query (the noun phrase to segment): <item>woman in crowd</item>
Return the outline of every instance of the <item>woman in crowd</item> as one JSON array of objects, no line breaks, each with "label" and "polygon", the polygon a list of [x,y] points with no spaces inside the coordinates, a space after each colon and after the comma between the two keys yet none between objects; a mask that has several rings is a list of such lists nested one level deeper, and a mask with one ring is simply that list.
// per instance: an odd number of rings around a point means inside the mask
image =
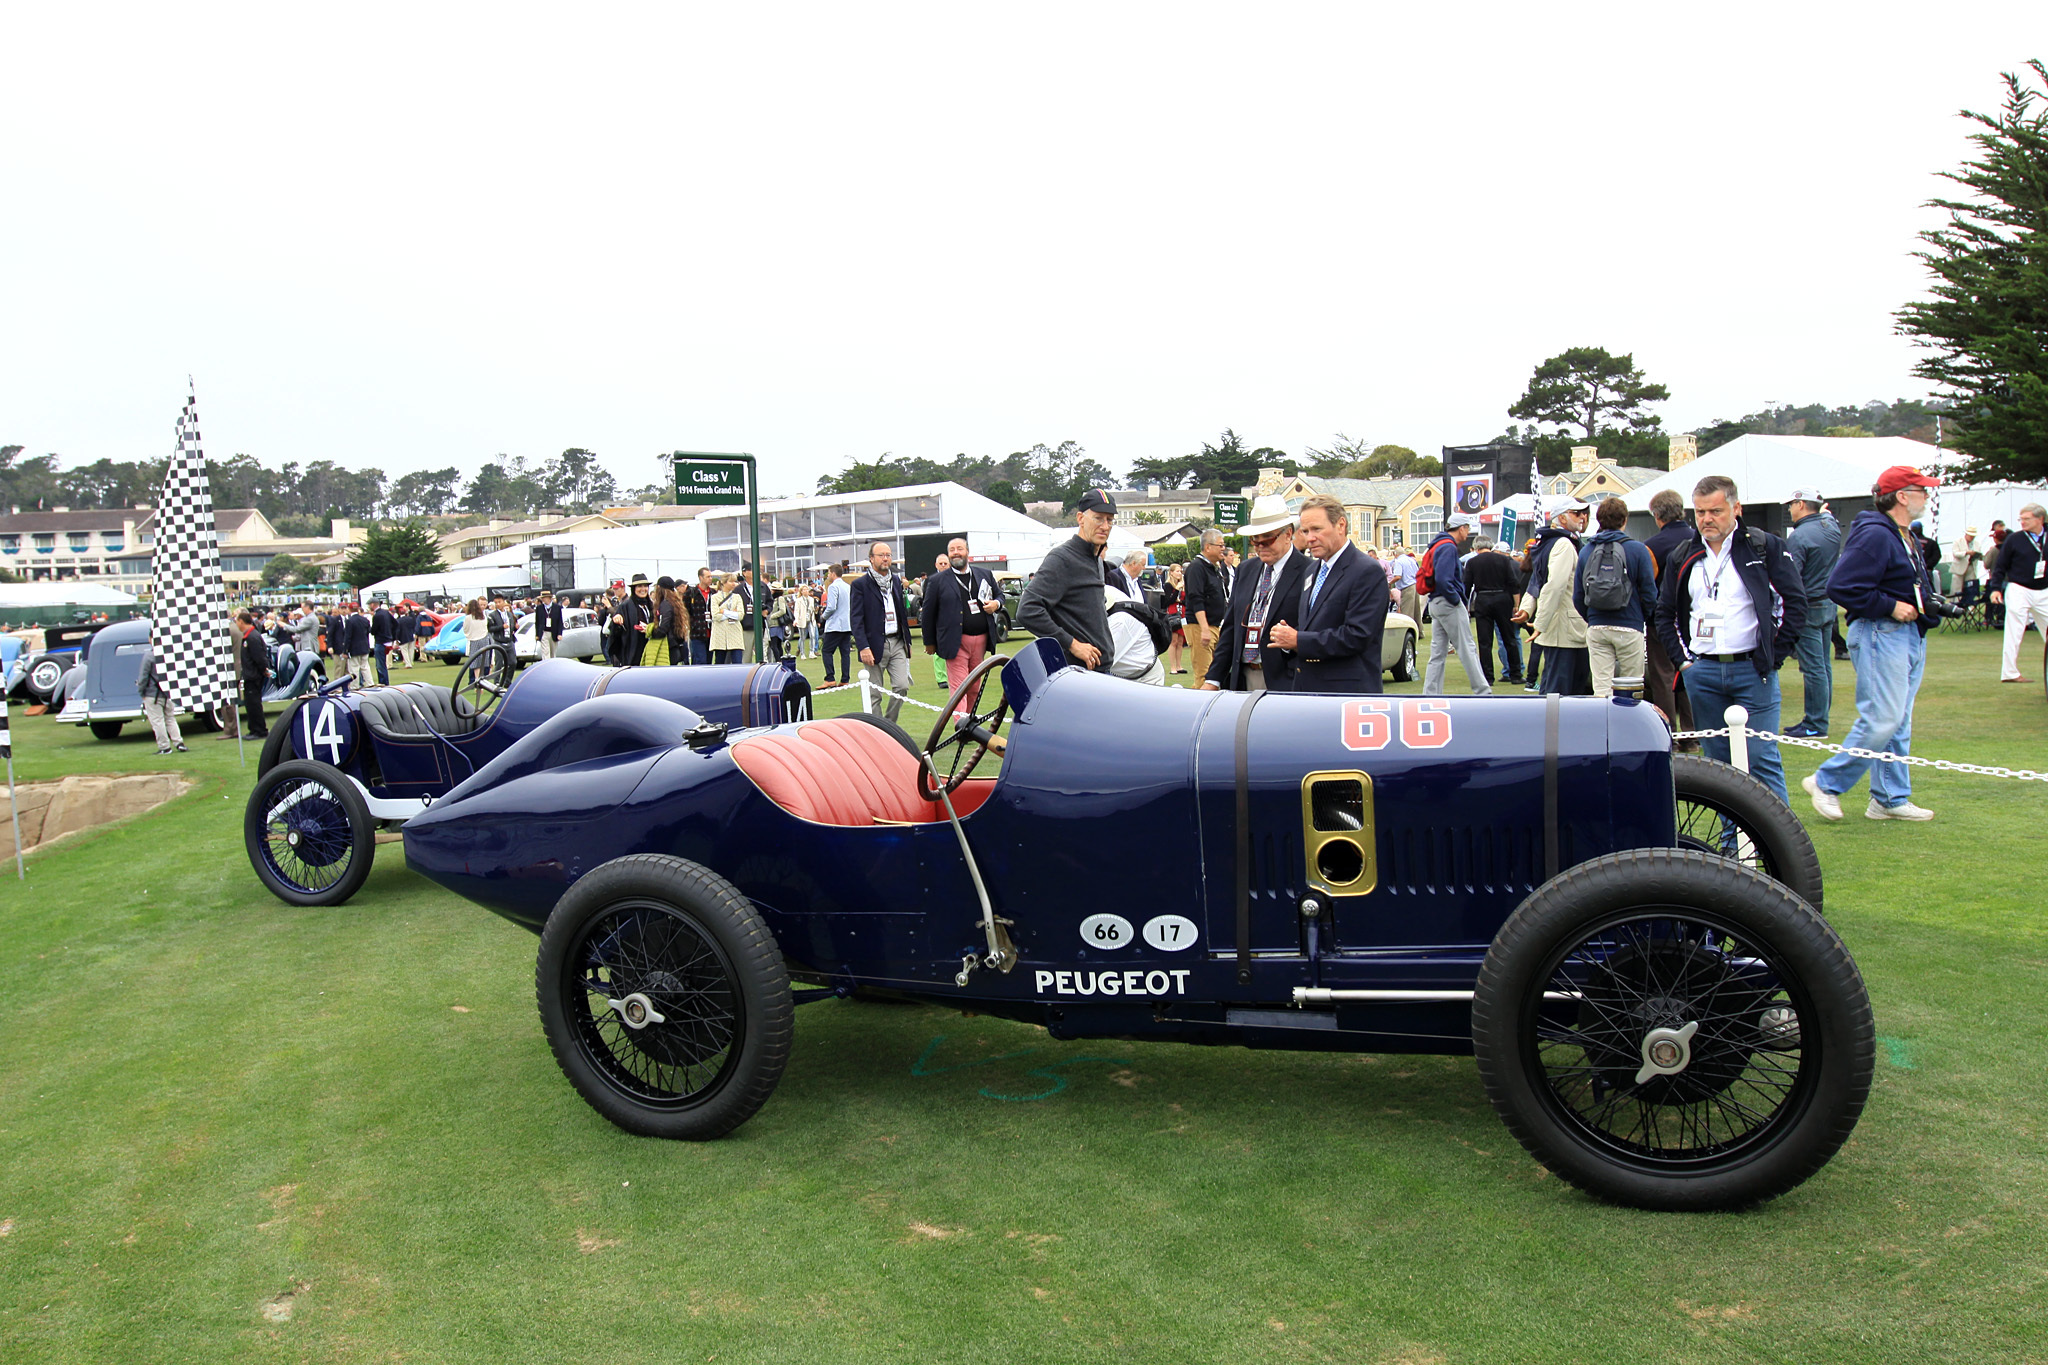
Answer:
[{"label": "woman in crowd", "polygon": [[720,578],[711,602],[712,625],[710,646],[712,663],[740,663],[744,638],[744,623],[746,615],[746,601],[737,591],[738,581],[736,576],[728,574]]},{"label": "woman in crowd", "polygon": [[786,590],[776,586],[771,579],[763,585],[770,598],[770,605],[767,611],[768,637],[766,660],[770,662],[779,662],[784,656],[784,650],[791,613],[791,594]]},{"label": "woman in crowd", "polygon": [[1171,628],[1170,655],[1171,673],[1181,674],[1187,671],[1180,666],[1182,650],[1185,643],[1184,572],[1182,565],[1176,564],[1168,569],[1163,587],[1160,608]]},{"label": "woman in crowd", "polygon": [[807,583],[798,587],[792,600],[792,622],[795,629],[799,657],[809,659],[817,656],[817,605],[811,586]]},{"label": "woman in crowd", "polygon": [[666,666],[687,656],[687,618],[671,580],[665,576],[656,583],[651,599],[656,618],[648,629],[646,642],[640,660],[643,666]]},{"label": "woman in crowd", "polygon": [[489,642],[489,627],[486,617],[484,600],[479,597],[470,602],[463,626],[467,656],[473,656]]}]

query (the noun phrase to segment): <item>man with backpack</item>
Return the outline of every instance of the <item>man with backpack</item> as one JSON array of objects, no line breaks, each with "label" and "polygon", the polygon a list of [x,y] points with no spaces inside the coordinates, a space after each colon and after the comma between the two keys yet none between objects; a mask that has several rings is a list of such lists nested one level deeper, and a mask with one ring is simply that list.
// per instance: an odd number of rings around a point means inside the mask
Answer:
[{"label": "man with backpack", "polygon": [[1433,539],[1418,562],[1416,588],[1418,595],[1426,594],[1432,631],[1429,661],[1425,674],[1424,695],[1442,695],[1447,654],[1455,648],[1475,695],[1491,695],[1492,687],[1481,664],[1474,640],[1461,577],[1461,557],[1472,534],[1473,518],[1466,513],[1455,513],[1447,519],[1444,530]]},{"label": "man with backpack", "polygon": [[1580,546],[1579,536],[1586,526],[1586,508],[1574,499],[1551,499],[1543,505],[1549,522],[1529,553],[1529,577],[1517,619],[1534,622],[1534,642],[1542,647],[1541,692],[1554,695],[1591,695],[1585,621],[1574,604],[1574,578]]},{"label": "man with backpack", "polygon": [[1654,567],[1648,548],[1626,536],[1627,507],[1620,498],[1610,497],[1600,503],[1595,514],[1600,529],[1578,556],[1573,591],[1573,604],[1585,621],[1592,694],[1598,698],[1612,697],[1615,677],[1644,679],[1647,660],[1646,629],[1657,595]]}]

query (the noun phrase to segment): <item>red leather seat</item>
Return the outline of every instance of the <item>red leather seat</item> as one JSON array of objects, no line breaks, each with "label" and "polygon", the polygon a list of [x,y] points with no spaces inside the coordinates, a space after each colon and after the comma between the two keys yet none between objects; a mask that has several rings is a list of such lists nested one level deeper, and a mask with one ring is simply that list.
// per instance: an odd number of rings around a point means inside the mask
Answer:
[{"label": "red leather seat", "polygon": [[[916,792],[918,762],[900,743],[880,727],[843,717],[809,722],[745,738],[732,746],[733,758],[744,774],[777,806],[802,820],[845,826],[870,826],[879,822],[924,823],[945,818],[943,805],[921,799]],[[955,807],[963,816],[980,805],[993,785],[993,779],[970,779],[954,796]]]}]

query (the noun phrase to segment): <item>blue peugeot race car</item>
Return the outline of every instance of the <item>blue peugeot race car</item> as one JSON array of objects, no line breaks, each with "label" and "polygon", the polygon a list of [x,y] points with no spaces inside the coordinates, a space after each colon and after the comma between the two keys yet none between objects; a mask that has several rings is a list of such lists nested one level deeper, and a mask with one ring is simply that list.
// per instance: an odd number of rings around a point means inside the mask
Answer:
[{"label": "blue peugeot race car", "polygon": [[861,990],[1041,1024],[1058,1038],[1133,1037],[1266,1048],[1475,1054],[1488,1094],[1508,1126],[1544,1166],[1598,1197],[1657,1210],[1738,1208],[1791,1189],[1823,1166],[1854,1128],[1872,1079],[1873,1019],[1857,967],[1818,910],[1819,870],[1785,806],[1732,768],[1680,781],[1666,721],[1637,700],[1222,694],[1146,687],[1071,667],[1048,641],[1033,641],[1013,659],[993,655],[962,684],[922,743],[871,715],[737,725],[648,690],[615,688],[554,708],[404,825],[407,863],[429,878],[540,935],[536,990],[543,1031],[567,1079],[600,1114],[635,1134],[703,1140],[728,1133],[766,1103],[789,1055],[794,1004]]},{"label": "blue peugeot race car", "polygon": [[792,664],[603,668],[563,659],[540,662],[514,677],[512,657],[503,645],[490,645],[466,660],[452,687],[419,682],[357,689],[346,676],[302,699],[270,726],[244,816],[245,846],[258,879],[279,898],[296,905],[338,906],[360,889],[371,868],[378,829],[401,830],[428,807],[562,711],[589,698],[637,696],[739,727],[808,718],[811,687]]}]

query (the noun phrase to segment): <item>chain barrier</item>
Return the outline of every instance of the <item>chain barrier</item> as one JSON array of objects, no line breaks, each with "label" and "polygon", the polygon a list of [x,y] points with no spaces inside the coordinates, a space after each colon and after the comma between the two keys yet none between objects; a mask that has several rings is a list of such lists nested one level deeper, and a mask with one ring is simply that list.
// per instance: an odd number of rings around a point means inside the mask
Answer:
[{"label": "chain barrier", "polygon": [[[1822,740],[1792,736],[1741,726],[1744,735],[1751,740],[1762,740],[1829,753],[1841,753],[1885,763],[1899,764],[1974,775],[2048,782],[2048,773],[1963,763],[1914,755],[1901,755],[1833,744]],[[1717,729],[1695,730],[1675,732],[1673,738],[1677,740],[1731,737],[1732,726]]]},{"label": "chain barrier", "polygon": [[873,681],[866,669],[861,669],[858,676],[858,682],[863,694],[863,709],[870,709],[870,694],[876,694],[915,706],[935,713],[946,714],[946,708],[930,704],[905,695],[896,693],[878,683]]}]

